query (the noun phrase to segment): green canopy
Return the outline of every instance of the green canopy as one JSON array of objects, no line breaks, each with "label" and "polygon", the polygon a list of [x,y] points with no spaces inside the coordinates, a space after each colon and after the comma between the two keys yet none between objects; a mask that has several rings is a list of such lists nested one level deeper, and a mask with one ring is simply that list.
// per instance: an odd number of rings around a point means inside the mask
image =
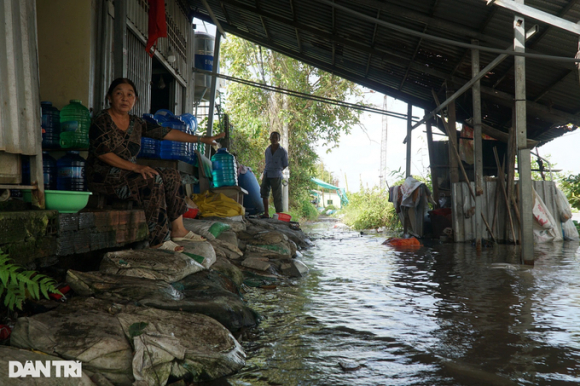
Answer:
[{"label": "green canopy", "polygon": [[339,196],[341,200],[341,203],[343,206],[348,204],[349,202],[344,188],[340,188],[325,182],[319,179],[312,177],[311,180],[313,182],[319,186],[323,188],[331,190],[335,190]]}]

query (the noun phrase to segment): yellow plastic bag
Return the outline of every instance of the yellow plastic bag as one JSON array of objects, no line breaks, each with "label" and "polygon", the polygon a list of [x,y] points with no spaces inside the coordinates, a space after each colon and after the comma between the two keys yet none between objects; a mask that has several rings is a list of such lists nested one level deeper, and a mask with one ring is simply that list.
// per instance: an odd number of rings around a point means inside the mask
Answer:
[{"label": "yellow plastic bag", "polygon": [[203,217],[232,217],[246,214],[243,206],[239,204],[234,200],[221,193],[214,193],[207,191],[201,194],[193,194],[192,199],[200,210],[200,215]]}]

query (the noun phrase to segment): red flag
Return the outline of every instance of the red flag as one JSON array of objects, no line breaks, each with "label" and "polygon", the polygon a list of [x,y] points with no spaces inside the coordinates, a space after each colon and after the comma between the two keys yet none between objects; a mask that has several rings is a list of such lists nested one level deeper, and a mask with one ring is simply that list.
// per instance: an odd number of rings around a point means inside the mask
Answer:
[{"label": "red flag", "polygon": [[167,28],[165,12],[165,4],[164,0],[149,0],[148,25],[148,39],[147,43],[146,50],[150,57],[153,57],[155,51],[151,49],[156,42],[159,37],[167,37]]}]

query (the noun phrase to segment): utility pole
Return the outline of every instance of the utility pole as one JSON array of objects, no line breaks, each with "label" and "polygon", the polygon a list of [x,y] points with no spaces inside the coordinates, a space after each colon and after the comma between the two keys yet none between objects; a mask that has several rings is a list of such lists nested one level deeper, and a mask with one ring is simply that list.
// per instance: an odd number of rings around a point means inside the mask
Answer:
[{"label": "utility pole", "polygon": [[[381,150],[380,157],[379,182],[379,188],[382,189],[386,180],[387,152],[388,127],[388,119],[387,115],[383,115],[382,120]],[[384,95],[383,111],[387,111],[387,95]]]}]

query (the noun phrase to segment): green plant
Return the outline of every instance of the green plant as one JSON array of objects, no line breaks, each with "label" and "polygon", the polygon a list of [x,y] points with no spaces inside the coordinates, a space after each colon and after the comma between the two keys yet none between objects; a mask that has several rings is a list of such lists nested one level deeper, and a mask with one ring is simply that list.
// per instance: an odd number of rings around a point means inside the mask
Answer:
[{"label": "green plant", "polygon": [[561,189],[565,194],[572,208],[580,209],[580,174],[575,175],[571,175],[560,180]]},{"label": "green plant", "polygon": [[291,202],[289,214],[291,215],[293,220],[313,220],[317,219],[319,214],[316,208],[310,201],[310,197],[306,194],[301,194]]},{"label": "green plant", "polygon": [[40,274],[35,271],[27,271],[16,265],[9,262],[11,259],[0,250],[0,299],[4,296],[4,305],[13,311],[15,306],[21,310],[25,300],[29,297],[36,299],[40,299],[41,294],[48,299],[48,292],[61,294],[55,286],[57,284],[55,280],[47,276]]},{"label": "green plant", "polygon": [[343,222],[356,230],[384,228],[395,229],[400,227],[398,216],[392,203],[388,202],[387,194],[385,190],[374,187],[370,189],[361,188],[359,192],[349,194],[349,205],[345,207],[339,212],[343,218]]}]

